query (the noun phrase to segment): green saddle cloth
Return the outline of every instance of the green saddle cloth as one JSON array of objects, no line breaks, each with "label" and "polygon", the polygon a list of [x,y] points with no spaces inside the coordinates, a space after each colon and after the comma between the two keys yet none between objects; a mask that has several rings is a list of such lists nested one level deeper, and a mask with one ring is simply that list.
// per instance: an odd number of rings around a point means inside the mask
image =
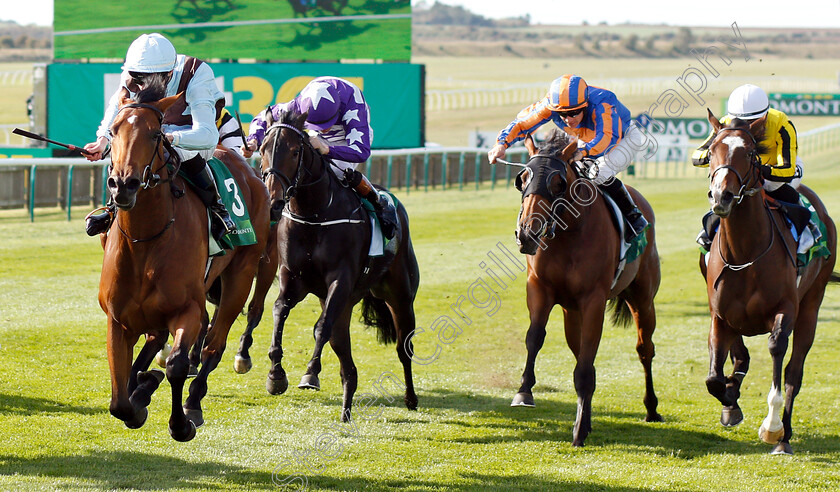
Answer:
[{"label": "green saddle cloth", "polygon": [[[381,232],[381,226],[379,217],[375,212],[373,205],[367,200],[362,198],[361,200],[362,207],[366,210],[374,222],[375,220],[375,225]],[[388,191],[377,190],[378,194],[386,194],[391,200],[396,210],[399,206],[399,201],[394,194]],[[390,241],[391,240],[386,238],[381,233],[377,236],[382,238],[382,249],[383,251]],[[373,251],[376,249],[372,243],[370,250]],[[376,257],[380,255],[372,255]]]},{"label": "green saddle cloth", "polygon": [[[254,245],[257,241],[244,198],[238,184],[225,164],[218,159],[214,157],[207,162],[214,176],[219,193],[236,227],[233,232],[224,236],[217,242],[209,233],[208,249],[211,256],[225,255],[224,249],[232,249],[238,246]],[[210,223],[208,211],[208,228]]]},{"label": "green saddle cloth", "polygon": [[625,255],[626,264],[630,264],[632,262],[641,255],[643,254],[648,243],[647,238],[645,233],[647,229],[646,227],[643,231],[630,242],[630,245]]},{"label": "green saddle cloth", "polygon": [[808,264],[812,261],[817,258],[830,256],[831,254],[827,244],[827,231],[825,225],[820,219],[814,208],[810,202],[805,196],[800,194],[800,203],[804,206],[811,212],[811,221],[817,225],[822,235],[819,241],[818,241],[804,253],[797,254],[797,258],[799,266],[804,266]]}]

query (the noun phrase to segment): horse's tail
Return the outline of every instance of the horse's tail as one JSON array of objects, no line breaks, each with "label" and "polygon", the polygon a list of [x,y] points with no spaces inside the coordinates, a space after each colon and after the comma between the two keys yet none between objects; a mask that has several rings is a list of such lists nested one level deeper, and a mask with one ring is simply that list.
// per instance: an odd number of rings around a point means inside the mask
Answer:
[{"label": "horse's tail", "polygon": [[396,327],[394,323],[393,317],[385,301],[375,297],[368,291],[362,301],[362,319],[366,326],[377,327],[377,338],[380,343],[384,344],[395,343],[397,339]]},{"label": "horse's tail", "polygon": [[633,319],[632,314],[626,301],[620,296],[608,301],[608,308],[612,310],[611,317],[612,323],[617,326],[628,327]]}]

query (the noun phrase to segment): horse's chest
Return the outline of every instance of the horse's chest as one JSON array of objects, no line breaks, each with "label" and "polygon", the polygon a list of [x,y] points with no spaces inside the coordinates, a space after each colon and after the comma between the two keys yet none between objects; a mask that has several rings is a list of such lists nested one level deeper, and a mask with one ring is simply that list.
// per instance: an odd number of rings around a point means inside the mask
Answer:
[{"label": "horse's chest", "polygon": [[769,331],[778,312],[781,299],[777,297],[769,298],[757,289],[740,288],[738,289],[722,289],[713,296],[711,304],[712,312],[723,319],[735,330],[747,336],[757,335]]}]

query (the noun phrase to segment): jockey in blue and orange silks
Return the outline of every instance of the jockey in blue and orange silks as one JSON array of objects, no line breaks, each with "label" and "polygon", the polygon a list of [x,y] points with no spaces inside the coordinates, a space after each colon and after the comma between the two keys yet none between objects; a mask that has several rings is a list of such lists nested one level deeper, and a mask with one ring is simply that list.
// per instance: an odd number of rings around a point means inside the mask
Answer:
[{"label": "jockey in blue and orange silks", "polygon": [[499,133],[496,145],[487,153],[490,164],[505,156],[505,149],[530,135],[545,123],[552,121],[562,130],[578,139],[578,150],[572,160],[576,161],[585,158],[593,159],[598,166],[598,174],[592,180],[615,201],[625,218],[628,228],[626,239],[630,240],[638,235],[647,227],[648,223],[635,204],[621,181],[614,176],[628,167],[639,150],[645,146],[642,132],[631,121],[630,112],[611,91],[589,85],[578,75],[566,74],[554,80],[544,98],[520,111],[516,118]]},{"label": "jockey in blue and orange silks", "polygon": [[261,146],[267,132],[266,111],[270,111],[275,121],[279,119],[281,111],[293,110],[300,114],[308,113],[304,126],[310,133],[310,142],[317,151],[332,161],[334,172],[338,175],[336,168],[343,171],[344,177],[354,190],[373,205],[382,226],[383,235],[389,239],[394,236],[396,225],[396,211],[389,201],[379,194],[368,178],[354,168],[370,157],[373,134],[369,119],[369,108],[361,90],[351,82],[337,77],[326,76],[312,79],[294,99],[286,103],[276,104],[261,112],[251,122],[247,145],[242,147],[243,154],[248,157]]}]

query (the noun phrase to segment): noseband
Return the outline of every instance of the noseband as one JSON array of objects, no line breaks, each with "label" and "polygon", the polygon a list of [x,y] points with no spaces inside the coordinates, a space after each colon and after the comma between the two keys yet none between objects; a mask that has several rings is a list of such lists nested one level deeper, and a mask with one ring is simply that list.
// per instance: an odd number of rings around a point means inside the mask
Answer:
[{"label": "noseband", "polygon": [[[288,177],[275,167],[279,134],[278,134],[273,143],[271,159],[271,166],[262,173],[262,178],[265,183],[269,176],[274,176],[280,179],[283,190],[283,199],[287,204],[296,194],[298,188],[315,185],[329,173],[323,172],[321,177],[314,181],[304,184],[300,183],[302,169],[311,175],[311,172],[303,166],[303,153],[302,148],[299,153],[295,173],[292,179]],[[309,141],[308,136],[296,127],[285,123],[274,123],[267,130],[266,135],[275,129],[279,132],[283,128],[293,131],[299,138],[303,146],[306,146],[311,152],[316,153],[316,151]],[[323,159],[321,161],[323,165]]]},{"label": "noseband", "polygon": [[730,131],[742,131],[748,135],[753,144],[752,150],[748,153],[748,157],[750,165],[749,174],[746,178],[751,178],[750,185],[758,185],[749,188],[744,179],[734,167],[728,164],[717,168],[710,176],[710,182],[713,182],[716,174],[721,170],[726,169],[734,173],[738,179],[739,189],[737,193],[734,197],[736,205],[741,203],[744,197],[755,196],[762,188],[762,183],[760,167],[761,166],[760,159],[756,151],[757,143],[751,133],[742,128],[723,128],[716,134],[715,138],[723,132]]}]

